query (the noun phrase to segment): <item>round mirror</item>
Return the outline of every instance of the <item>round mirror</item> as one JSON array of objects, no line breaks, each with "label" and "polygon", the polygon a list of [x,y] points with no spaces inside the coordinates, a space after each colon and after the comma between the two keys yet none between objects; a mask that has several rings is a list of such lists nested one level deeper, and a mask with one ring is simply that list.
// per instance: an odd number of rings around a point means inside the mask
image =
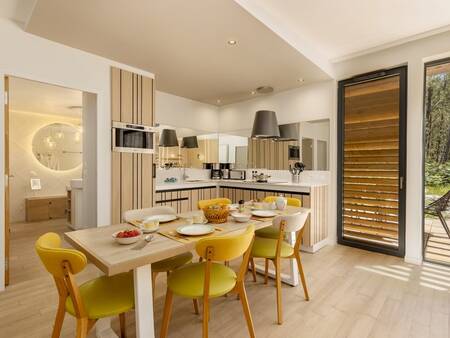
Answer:
[{"label": "round mirror", "polygon": [[80,128],[73,125],[60,123],[54,123],[43,127],[37,131],[33,138],[32,145],[33,154],[40,163],[50,169],[60,171],[74,169],[82,163],[82,137]]}]

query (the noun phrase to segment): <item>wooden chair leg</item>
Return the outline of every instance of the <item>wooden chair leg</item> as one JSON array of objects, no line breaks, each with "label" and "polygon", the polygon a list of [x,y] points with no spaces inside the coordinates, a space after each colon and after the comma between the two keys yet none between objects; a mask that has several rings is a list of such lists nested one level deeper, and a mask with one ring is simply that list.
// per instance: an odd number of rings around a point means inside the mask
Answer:
[{"label": "wooden chair leg", "polygon": [[209,313],[209,298],[206,296],[204,296],[203,299],[203,332],[202,337],[204,338],[208,338],[208,331]]},{"label": "wooden chair leg", "polygon": [[89,318],[88,323],[87,333],[89,333],[96,323],[97,321],[97,319],[90,319]]},{"label": "wooden chair leg", "polygon": [[167,288],[165,303],[164,309],[163,318],[160,336],[162,338],[166,338],[168,334],[168,329],[171,315],[173,298],[173,294],[171,290]]},{"label": "wooden chair leg", "polygon": [[269,263],[269,259],[266,258],[265,261],[265,269],[264,284],[268,284],[268,275]]},{"label": "wooden chair leg", "polygon": [[88,325],[88,318],[77,318],[77,323],[76,338],[85,338],[87,337]]},{"label": "wooden chair leg", "polygon": [[251,338],[255,338],[255,332],[250,310],[246,293],[244,284],[242,281],[242,283],[239,287],[238,296],[239,294],[243,310],[246,320],[248,328],[249,333]]},{"label": "wooden chair leg", "polygon": [[60,298],[53,329],[52,334],[52,338],[59,338],[60,336],[61,331],[66,311],[65,308],[65,300],[61,299]]},{"label": "wooden chair leg", "polygon": [[156,272],[152,272],[152,292],[153,302],[155,298],[155,292],[156,280],[158,273]]},{"label": "wooden chair leg", "polygon": [[280,261],[278,258],[275,262],[276,278],[276,284],[277,304],[277,314],[278,324],[281,325],[283,320],[282,317],[282,312],[281,287],[281,266]]},{"label": "wooden chair leg", "polygon": [[126,320],[125,313],[121,313],[120,315],[119,313],[120,330],[120,338],[125,338],[126,336]]},{"label": "wooden chair leg", "polygon": [[304,295],[306,300],[309,301],[309,296],[306,283],[306,279],[304,273],[303,267],[301,261],[300,254],[297,253],[295,256],[297,263],[300,276],[302,284],[304,291]]},{"label": "wooden chair leg", "polygon": [[199,315],[199,310],[198,301],[195,297],[193,300],[194,311],[196,315]]},{"label": "wooden chair leg", "polygon": [[252,268],[253,281],[255,282],[257,281],[256,276],[256,272],[255,265],[253,257],[250,258],[251,270]]}]

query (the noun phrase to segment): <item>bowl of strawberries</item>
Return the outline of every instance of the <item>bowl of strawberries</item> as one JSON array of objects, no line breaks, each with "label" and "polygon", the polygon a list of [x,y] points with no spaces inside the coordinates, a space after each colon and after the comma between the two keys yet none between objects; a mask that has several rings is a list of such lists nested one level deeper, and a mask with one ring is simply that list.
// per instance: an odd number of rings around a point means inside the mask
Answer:
[{"label": "bowl of strawberries", "polygon": [[112,236],[115,240],[118,243],[123,245],[136,243],[141,237],[142,235],[142,231],[138,229],[126,229],[121,231],[115,232]]}]

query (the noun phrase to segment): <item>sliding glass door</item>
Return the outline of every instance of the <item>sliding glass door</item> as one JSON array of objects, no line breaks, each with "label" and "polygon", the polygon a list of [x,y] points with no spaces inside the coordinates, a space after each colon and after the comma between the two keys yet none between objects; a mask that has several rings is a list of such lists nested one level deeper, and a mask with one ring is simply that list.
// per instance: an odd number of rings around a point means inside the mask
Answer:
[{"label": "sliding glass door", "polygon": [[425,64],[424,119],[424,237],[424,260],[450,265],[450,145],[450,58]]},{"label": "sliding glass door", "polygon": [[406,144],[406,66],[364,75],[339,82],[338,113],[338,243],[400,256],[404,256],[404,219]]}]

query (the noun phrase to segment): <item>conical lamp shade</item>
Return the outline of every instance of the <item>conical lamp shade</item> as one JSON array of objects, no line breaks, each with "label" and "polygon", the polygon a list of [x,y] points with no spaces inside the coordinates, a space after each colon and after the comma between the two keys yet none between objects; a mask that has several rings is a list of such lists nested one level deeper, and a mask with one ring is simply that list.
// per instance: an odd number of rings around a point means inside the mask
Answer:
[{"label": "conical lamp shade", "polygon": [[184,148],[197,148],[199,147],[198,144],[197,136],[190,136],[186,137],[183,137],[181,147]]},{"label": "conical lamp shade", "polygon": [[276,113],[273,111],[264,110],[256,111],[252,132],[252,138],[278,138],[280,135]]},{"label": "conical lamp shade", "polygon": [[177,132],[173,129],[163,129],[160,136],[159,145],[161,147],[176,147],[179,145],[176,133]]},{"label": "conical lamp shade", "polygon": [[299,124],[297,123],[290,123],[292,124],[287,124],[279,125],[280,136],[279,140],[287,141],[289,140],[294,141],[298,141],[299,137]]}]

